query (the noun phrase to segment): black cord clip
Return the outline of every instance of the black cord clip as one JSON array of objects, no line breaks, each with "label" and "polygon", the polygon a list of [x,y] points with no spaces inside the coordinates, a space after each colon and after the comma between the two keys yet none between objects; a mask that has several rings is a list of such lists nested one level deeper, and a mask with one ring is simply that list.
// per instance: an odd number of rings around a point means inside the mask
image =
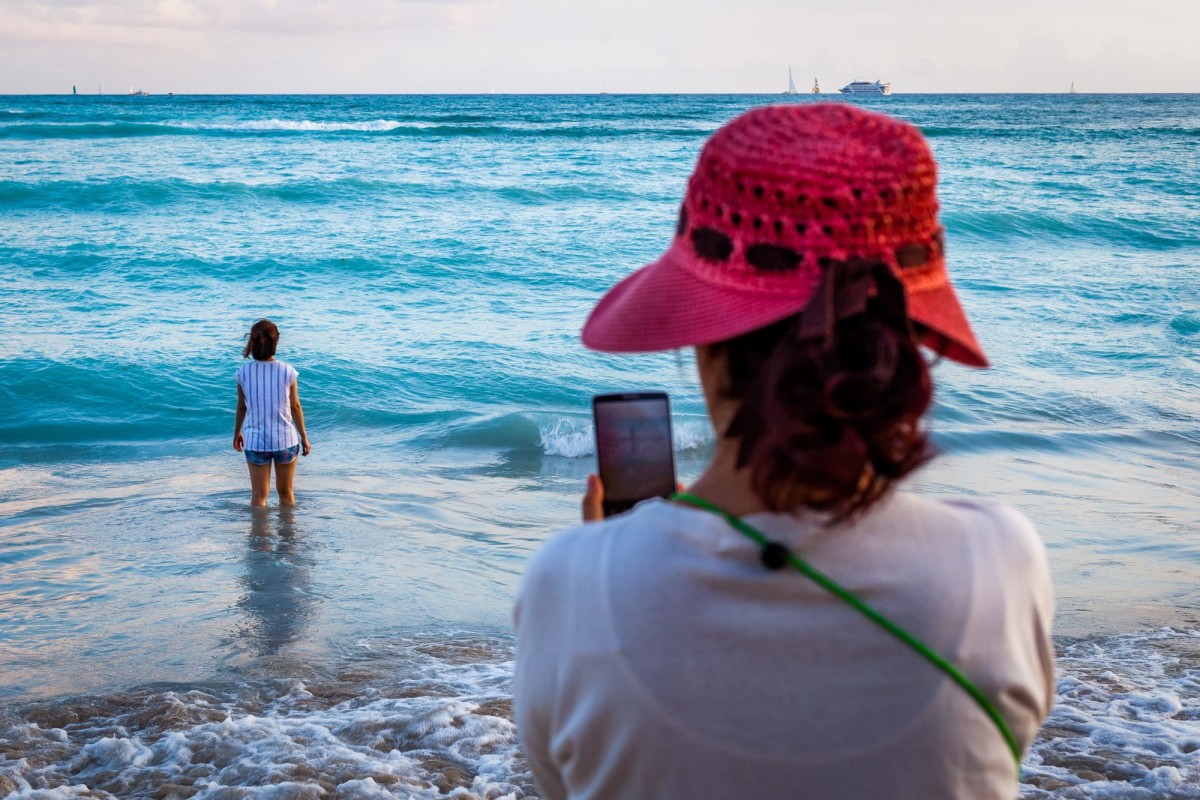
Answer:
[{"label": "black cord clip", "polygon": [[787,567],[791,558],[791,550],[785,545],[776,541],[768,541],[763,547],[761,554],[761,560],[768,570],[774,571],[778,571]]}]

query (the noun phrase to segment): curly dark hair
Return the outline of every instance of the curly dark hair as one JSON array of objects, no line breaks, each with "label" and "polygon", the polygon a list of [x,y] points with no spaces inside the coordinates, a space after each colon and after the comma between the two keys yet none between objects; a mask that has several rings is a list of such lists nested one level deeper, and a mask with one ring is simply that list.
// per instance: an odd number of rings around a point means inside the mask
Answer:
[{"label": "curly dark hair", "polygon": [[[753,489],[769,510],[791,512],[806,509],[832,513],[831,523],[858,515],[882,497],[896,481],[928,461],[934,454],[921,420],[932,400],[933,386],[928,364],[918,348],[917,333],[906,313],[903,287],[884,264],[855,262],[857,269],[867,268],[874,278],[874,291],[861,312],[827,323],[826,335],[812,336],[805,312],[710,347],[727,355],[729,384],[725,393],[740,404],[724,436],[738,441],[737,467],[750,469]],[[828,265],[830,271],[846,266],[840,263]]]}]

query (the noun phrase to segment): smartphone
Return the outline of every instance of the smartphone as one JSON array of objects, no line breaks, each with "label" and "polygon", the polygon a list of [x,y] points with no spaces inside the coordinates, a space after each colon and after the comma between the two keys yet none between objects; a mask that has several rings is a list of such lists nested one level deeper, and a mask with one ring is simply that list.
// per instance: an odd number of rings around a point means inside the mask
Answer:
[{"label": "smartphone", "polygon": [[593,398],[593,413],[599,474],[605,490],[603,510],[606,517],[626,511],[640,501],[654,497],[667,497],[676,491],[675,465],[668,394],[662,392],[600,394]]}]

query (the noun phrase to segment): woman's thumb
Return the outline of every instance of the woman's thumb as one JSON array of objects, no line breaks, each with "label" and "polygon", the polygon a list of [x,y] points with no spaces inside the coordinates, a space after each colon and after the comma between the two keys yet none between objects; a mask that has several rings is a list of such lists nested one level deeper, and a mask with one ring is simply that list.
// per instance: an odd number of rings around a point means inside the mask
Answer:
[{"label": "woman's thumb", "polygon": [[604,488],[599,476],[595,474],[589,474],[587,478],[587,484],[582,503],[582,517],[585,522],[598,521],[604,518],[603,508]]}]

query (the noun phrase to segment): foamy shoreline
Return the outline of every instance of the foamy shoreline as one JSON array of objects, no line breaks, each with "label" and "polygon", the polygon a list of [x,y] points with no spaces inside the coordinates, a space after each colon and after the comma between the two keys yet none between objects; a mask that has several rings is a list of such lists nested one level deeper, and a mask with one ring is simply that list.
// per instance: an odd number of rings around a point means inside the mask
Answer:
[{"label": "foamy shoreline", "polygon": [[[258,677],[188,686],[154,686],[0,708],[0,737],[5,743],[0,769],[0,787],[11,798],[136,797],[440,798],[449,796],[515,800],[538,795],[521,755],[508,695],[513,645],[508,637],[463,634],[449,639],[431,636],[359,642],[357,654],[335,669],[313,670],[303,679]],[[1021,798],[1121,798],[1175,800],[1200,799],[1200,630],[1162,629],[1140,633],[1059,641],[1059,686],[1056,706],[1024,763]]]}]

